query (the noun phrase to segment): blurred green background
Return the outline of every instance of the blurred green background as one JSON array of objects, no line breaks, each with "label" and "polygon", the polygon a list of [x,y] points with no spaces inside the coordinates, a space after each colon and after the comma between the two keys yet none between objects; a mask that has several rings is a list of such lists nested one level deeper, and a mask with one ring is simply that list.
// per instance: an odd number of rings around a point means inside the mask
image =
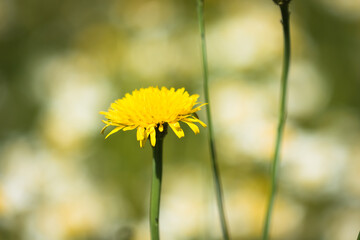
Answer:
[{"label": "blurred green background", "polygon": [[[148,215],[151,168],[151,149],[148,143],[144,149],[140,149],[134,131],[117,133],[105,141],[100,132],[103,125],[99,111],[107,110],[111,102],[136,88],[152,86],[185,87],[190,94],[199,93],[203,102],[200,44],[195,1],[155,0],[0,0],[0,239],[9,240],[131,240],[149,239]],[[271,232],[273,240],[335,240],[356,239],[360,224],[360,1],[344,0],[294,0],[291,4],[291,24],[293,51],[289,83],[289,111],[282,154],[279,193],[277,197]],[[217,145],[224,188],[226,210],[232,239],[260,239],[269,187],[269,166],[276,130],[282,58],[282,34],[279,9],[270,0],[254,1],[209,0],[205,3],[211,95]],[[179,139],[170,131],[165,142],[163,188],[160,229],[163,239],[221,239],[213,188],[206,129],[196,136],[185,126],[185,138]],[[205,119],[203,109],[199,117]]]}]

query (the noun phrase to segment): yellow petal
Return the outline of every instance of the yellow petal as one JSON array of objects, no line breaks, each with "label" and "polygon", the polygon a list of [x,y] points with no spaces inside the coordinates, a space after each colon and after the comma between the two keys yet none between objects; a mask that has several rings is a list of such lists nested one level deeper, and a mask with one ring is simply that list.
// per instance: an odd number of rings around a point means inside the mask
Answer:
[{"label": "yellow petal", "polygon": [[140,141],[140,147],[143,148],[144,147],[147,140],[147,137],[141,140]]},{"label": "yellow petal", "polygon": [[207,126],[205,123],[198,119],[197,122],[199,122],[202,127],[206,128]]},{"label": "yellow petal", "polygon": [[144,139],[145,135],[145,131],[144,127],[138,127],[137,132],[137,140],[139,141]]},{"label": "yellow petal", "polygon": [[163,132],[163,124],[160,123],[159,127],[159,131],[162,132]]},{"label": "yellow petal", "polygon": [[110,132],[105,138],[106,139],[111,135],[117,132],[123,128],[125,127],[121,126],[119,127],[117,127]]},{"label": "yellow petal", "polygon": [[194,124],[189,122],[183,121],[184,122],[192,129],[195,134],[198,134],[200,131],[197,125]]},{"label": "yellow petal", "polygon": [[194,113],[201,110],[201,106],[202,108],[203,106],[208,104],[207,103],[203,103],[205,104],[202,104],[192,109],[193,114]]},{"label": "yellow petal", "polygon": [[201,108],[203,106],[207,105],[209,103],[203,103],[198,106],[197,107],[197,108]]},{"label": "yellow petal", "polygon": [[147,126],[145,130],[146,136],[146,137],[150,137],[149,136],[152,131],[155,131],[155,126],[154,125],[150,125],[148,126]]},{"label": "yellow petal", "polygon": [[127,131],[135,129],[137,126],[135,125],[131,126],[128,126],[123,128],[123,131]]},{"label": "yellow petal", "polygon": [[156,133],[155,128],[156,127],[152,126],[146,129],[146,138],[148,138],[150,136],[151,145],[154,146],[155,146],[156,140]]},{"label": "yellow petal", "polygon": [[199,119],[192,117],[191,118],[187,118],[185,119],[191,122],[196,122],[201,123],[199,124],[206,128],[208,126]]},{"label": "yellow petal", "polygon": [[156,143],[156,131],[152,131],[150,134],[151,145],[154,147]]},{"label": "yellow petal", "polygon": [[184,133],[180,126],[179,122],[174,122],[176,123],[169,123],[170,126],[174,132],[178,137],[179,138],[184,137]]},{"label": "yellow petal", "polygon": [[154,148],[155,147],[156,141],[156,132],[155,131],[151,133],[150,134],[150,138],[151,144]]},{"label": "yellow petal", "polygon": [[101,131],[100,133],[103,134],[105,130],[109,125],[110,127],[109,123],[108,125],[104,126]]}]

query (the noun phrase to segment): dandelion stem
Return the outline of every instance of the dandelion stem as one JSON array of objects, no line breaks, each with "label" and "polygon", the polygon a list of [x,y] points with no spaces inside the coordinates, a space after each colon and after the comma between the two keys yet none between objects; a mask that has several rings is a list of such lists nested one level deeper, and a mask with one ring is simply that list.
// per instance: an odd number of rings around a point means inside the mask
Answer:
[{"label": "dandelion stem", "polygon": [[279,5],[281,11],[284,39],[284,52],[283,67],[281,79],[281,97],[279,119],[276,141],[274,156],[272,161],[271,180],[271,189],[266,216],[264,224],[262,240],[268,240],[271,217],[274,204],[274,200],[277,189],[277,180],[279,160],[280,151],[282,139],[286,118],[286,103],[287,89],[288,75],[290,63],[290,40],[289,17],[289,5],[288,1],[283,3]]},{"label": "dandelion stem", "polygon": [[159,233],[159,222],[160,202],[161,194],[162,174],[163,140],[165,136],[167,131],[166,126],[164,126],[163,132],[159,132],[156,128],[156,144],[153,148],[153,167],[151,187],[150,211],[150,220],[151,240],[160,240]]},{"label": "dandelion stem", "polygon": [[198,0],[198,17],[200,32],[201,39],[202,55],[204,91],[205,100],[208,104],[206,108],[206,112],[208,123],[208,130],[209,142],[211,154],[211,161],[216,194],[219,214],[221,224],[223,239],[228,240],[229,239],[229,235],[224,210],[222,187],[219,170],[217,162],[217,158],[215,148],[215,144],[213,134],[213,128],[211,114],[210,106],[211,106],[210,102],[208,82],[208,70],[207,55],[205,34],[204,11],[204,0]]}]

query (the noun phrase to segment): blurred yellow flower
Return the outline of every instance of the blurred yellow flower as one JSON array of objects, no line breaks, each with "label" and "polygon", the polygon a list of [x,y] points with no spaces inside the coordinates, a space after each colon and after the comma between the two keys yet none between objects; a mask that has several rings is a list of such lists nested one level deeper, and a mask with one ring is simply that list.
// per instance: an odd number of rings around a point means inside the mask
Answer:
[{"label": "blurred yellow flower", "polygon": [[179,124],[180,121],[185,123],[193,130],[195,134],[199,133],[199,127],[193,123],[199,122],[204,128],[206,125],[196,117],[196,113],[204,104],[194,107],[198,104],[199,95],[195,94],[190,96],[188,92],[183,88],[175,90],[174,88],[168,89],[165,86],[160,89],[157,87],[150,87],[132,91],[132,94],[127,94],[121,99],[116,100],[110,107],[107,112],[100,112],[100,114],[104,114],[108,121],[102,120],[107,125],[101,130],[102,134],[106,128],[110,126],[116,126],[105,138],[121,130],[125,131],[130,130],[137,129],[137,139],[140,143],[140,147],[143,147],[148,137],[150,136],[151,145],[155,147],[156,141],[156,129],[160,132],[164,132],[164,126],[169,125],[179,138],[183,137],[184,133]]}]

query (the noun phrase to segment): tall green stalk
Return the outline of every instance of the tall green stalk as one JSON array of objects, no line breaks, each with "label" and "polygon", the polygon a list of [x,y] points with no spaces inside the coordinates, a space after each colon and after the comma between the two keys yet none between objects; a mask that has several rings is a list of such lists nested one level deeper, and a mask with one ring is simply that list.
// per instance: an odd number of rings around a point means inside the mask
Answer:
[{"label": "tall green stalk", "polygon": [[281,11],[282,19],[283,30],[284,40],[284,53],[283,66],[281,80],[281,97],[279,119],[274,156],[272,161],[271,182],[271,189],[265,221],[263,231],[262,240],[268,240],[271,217],[274,204],[275,196],[277,189],[277,180],[279,160],[280,151],[283,134],[286,118],[286,105],[287,91],[288,75],[290,63],[290,40],[289,17],[289,4],[290,0],[283,1],[275,1],[279,6]]},{"label": "tall green stalk", "polygon": [[159,224],[160,202],[161,193],[162,177],[162,170],[163,144],[163,140],[167,132],[167,126],[164,126],[164,131],[160,132],[156,127],[156,144],[153,148],[153,161],[151,189],[150,210],[150,222],[151,240],[160,240],[159,233]]},{"label": "tall green stalk", "polygon": [[219,214],[220,219],[223,238],[225,240],[230,239],[228,231],[224,209],[222,187],[219,170],[217,162],[217,158],[213,133],[213,128],[211,115],[209,91],[208,82],[208,68],[207,55],[205,34],[204,11],[204,0],[198,0],[198,19],[200,31],[202,52],[203,76],[203,81],[205,101],[208,103],[206,110],[206,112],[208,123],[208,130],[209,142],[211,154],[211,162],[216,194]]}]

